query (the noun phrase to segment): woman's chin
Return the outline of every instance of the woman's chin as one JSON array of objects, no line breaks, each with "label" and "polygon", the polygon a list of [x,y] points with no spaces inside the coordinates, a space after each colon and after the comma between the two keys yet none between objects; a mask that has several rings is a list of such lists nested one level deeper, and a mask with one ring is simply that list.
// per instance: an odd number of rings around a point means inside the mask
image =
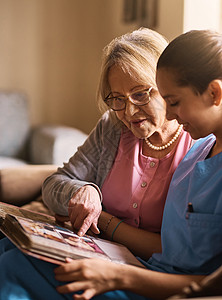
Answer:
[{"label": "woman's chin", "polygon": [[143,132],[139,131],[141,132],[135,130],[131,130],[135,137],[136,137],[140,139],[145,139],[147,135],[147,133]]}]

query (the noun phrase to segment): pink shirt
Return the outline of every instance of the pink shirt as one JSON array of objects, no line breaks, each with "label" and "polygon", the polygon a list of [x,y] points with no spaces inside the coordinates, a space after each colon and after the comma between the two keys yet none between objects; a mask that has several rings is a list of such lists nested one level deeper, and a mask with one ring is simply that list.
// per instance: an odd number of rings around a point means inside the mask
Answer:
[{"label": "pink shirt", "polygon": [[144,156],[142,153],[142,141],[137,138],[129,131],[122,133],[117,155],[113,166],[102,187],[103,203],[106,211],[125,221],[127,223],[133,226],[138,227],[154,232],[160,232],[163,211],[167,193],[171,178],[177,166],[189,149],[191,144],[191,139],[189,134],[183,130],[179,138],[179,142],[175,148],[163,158],[159,159]]}]

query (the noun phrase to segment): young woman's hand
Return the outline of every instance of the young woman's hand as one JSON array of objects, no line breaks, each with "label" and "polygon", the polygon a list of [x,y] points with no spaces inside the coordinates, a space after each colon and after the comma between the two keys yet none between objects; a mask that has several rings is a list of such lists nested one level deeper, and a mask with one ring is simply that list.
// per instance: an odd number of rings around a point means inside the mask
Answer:
[{"label": "young woman's hand", "polygon": [[103,293],[120,288],[120,283],[122,279],[120,273],[123,266],[107,261],[100,259],[94,259],[72,260],[67,258],[67,262],[58,267],[54,270],[55,274],[55,278],[59,281],[69,282],[56,288],[59,293],[67,293],[74,292],[83,291],[83,293],[78,295],[77,294],[72,297],[75,299],[90,299],[94,296]]},{"label": "young woman's hand", "polygon": [[201,275],[186,275],[170,274],[149,270],[145,268],[141,268],[130,265],[123,265],[100,259],[92,259],[72,260],[67,258],[67,262],[62,264],[54,270],[56,280],[67,283],[56,288],[59,293],[75,293],[79,291],[83,294],[76,294],[72,297],[77,300],[87,300],[99,294],[114,290],[126,290],[154,299],[165,299],[172,295],[180,293],[182,289],[192,282],[190,281],[201,282],[205,276]]}]

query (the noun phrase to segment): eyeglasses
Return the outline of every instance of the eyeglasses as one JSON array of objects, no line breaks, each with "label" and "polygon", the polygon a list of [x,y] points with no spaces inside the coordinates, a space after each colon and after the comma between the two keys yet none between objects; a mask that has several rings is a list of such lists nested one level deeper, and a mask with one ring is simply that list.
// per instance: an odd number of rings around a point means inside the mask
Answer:
[{"label": "eyeglasses", "polygon": [[151,99],[151,90],[154,88],[152,87],[148,88],[150,89],[146,89],[135,92],[126,97],[120,96],[111,96],[112,94],[111,92],[104,100],[104,101],[112,110],[116,111],[120,111],[125,109],[126,107],[126,101],[128,100],[132,103],[137,106],[141,106],[145,105],[149,103]]}]

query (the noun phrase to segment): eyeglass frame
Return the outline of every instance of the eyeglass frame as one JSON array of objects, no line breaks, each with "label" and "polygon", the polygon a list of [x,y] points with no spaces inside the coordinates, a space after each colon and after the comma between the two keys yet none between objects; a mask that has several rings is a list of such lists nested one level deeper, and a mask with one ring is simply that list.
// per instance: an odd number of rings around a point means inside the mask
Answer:
[{"label": "eyeglass frame", "polygon": [[[153,88],[154,87],[149,87],[151,88],[148,88],[140,90],[133,92],[128,96],[111,97],[109,96],[113,93],[111,92],[104,100],[104,101],[108,107],[109,107],[114,111],[120,111],[125,110],[126,106],[126,102],[127,100],[131,102],[133,104],[137,106],[143,106],[148,104],[151,100],[151,98],[150,93]],[[135,104],[134,101],[133,101],[131,96],[134,94],[142,92],[144,92],[147,91],[147,93],[149,96],[148,101],[145,103],[139,104]],[[121,98],[122,101],[123,99],[124,106],[125,104],[124,108],[118,109],[114,109],[110,107],[107,103],[108,100],[113,99],[115,98]]]}]

